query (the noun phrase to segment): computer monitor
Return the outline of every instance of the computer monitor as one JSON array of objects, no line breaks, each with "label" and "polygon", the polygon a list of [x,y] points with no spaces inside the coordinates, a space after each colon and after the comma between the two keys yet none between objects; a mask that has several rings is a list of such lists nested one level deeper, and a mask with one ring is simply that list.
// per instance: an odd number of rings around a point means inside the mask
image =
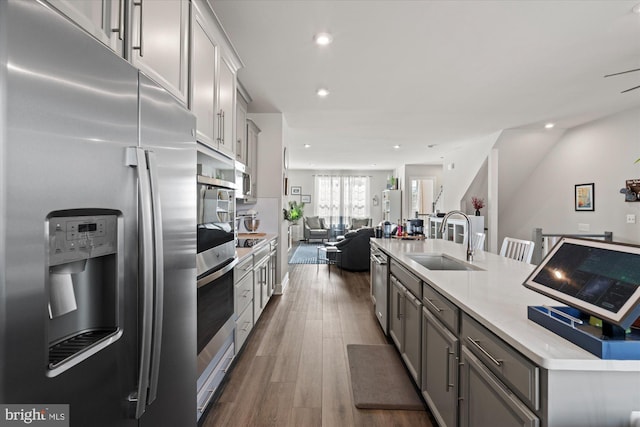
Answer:
[{"label": "computer monitor", "polygon": [[567,305],[625,329],[629,327],[640,315],[640,247],[636,246],[602,241],[563,237],[534,270],[523,284],[527,287]]}]

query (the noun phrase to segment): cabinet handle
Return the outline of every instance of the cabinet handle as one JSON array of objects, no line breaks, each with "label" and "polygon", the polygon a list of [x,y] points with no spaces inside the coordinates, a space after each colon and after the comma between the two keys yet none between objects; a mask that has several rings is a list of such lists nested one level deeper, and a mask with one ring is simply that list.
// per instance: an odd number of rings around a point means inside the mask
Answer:
[{"label": "cabinet handle", "polygon": [[224,140],[225,124],[224,117],[225,115],[224,110],[221,109],[217,114],[218,118],[218,143],[224,145]]},{"label": "cabinet handle", "polygon": [[139,6],[140,10],[139,27],[139,46],[132,46],[132,50],[139,50],[139,56],[142,57],[144,56],[143,33],[143,0],[134,0],[133,2],[134,8]]},{"label": "cabinet handle", "polygon": [[222,130],[221,139],[223,146],[225,143],[225,113],[223,109],[222,112]]},{"label": "cabinet handle", "polygon": [[208,390],[207,390],[209,394],[203,405],[198,407],[198,411],[201,413],[203,413],[205,409],[208,405],[212,398],[215,390],[214,389],[210,389]]},{"label": "cabinet handle", "polygon": [[250,322],[245,322],[245,324],[243,328],[240,329],[244,332],[248,331],[248,330],[250,326]]},{"label": "cabinet handle", "polygon": [[450,357],[455,354],[455,353],[450,350],[452,349],[448,346],[445,348],[446,352],[446,390],[447,392],[452,388],[456,386],[451,382],[450,367]]},{"label": "cabinet handle", "polygon": [[431,299],[424,297],[426,298],[423,298],[431,307],[439,313],[443,311],[443,309],[439,308]]},{"label": "cabinet handle", "polygon": [[401,310],[401,299],[402,298],[398,297],[397,302],[397,318],[400,319],[401,319],[402,315]]},{"label": "cabinet handle", "polygon": [[111,32],[117,32],[118,34],[118,38],[119,40],[123,40],[123,24],[124,6],[123,4],[124,0],[119,0],[118,3],[118,21],[117,28],[113,28],[112,27]]},{"label": "cabinet handle", "polygon": [[503,365],[503,361],[499,360],[494,357],[486,350],[479,344],[479,341],[477,341],[468,336],[467,335],[467,340],[472,344],[496,365],[496,366],[500,367]]}]

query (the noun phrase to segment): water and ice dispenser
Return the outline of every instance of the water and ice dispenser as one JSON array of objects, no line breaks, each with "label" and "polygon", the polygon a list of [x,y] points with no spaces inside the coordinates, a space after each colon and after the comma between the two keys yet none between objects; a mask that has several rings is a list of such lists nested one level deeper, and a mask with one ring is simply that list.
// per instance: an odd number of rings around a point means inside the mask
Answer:
[{"label": "water and ice dispenser", "polygon": [[118,211],[88,211],[76,210],[52,212],[48,218],[48,276],[47,285],[49,298],[48,309],[48,339],[49,343],[48,376],[55,376],[94,354],[118,339],[121,334],[118,305],[120,284],[119,267],[121,254],[119,248]]}]

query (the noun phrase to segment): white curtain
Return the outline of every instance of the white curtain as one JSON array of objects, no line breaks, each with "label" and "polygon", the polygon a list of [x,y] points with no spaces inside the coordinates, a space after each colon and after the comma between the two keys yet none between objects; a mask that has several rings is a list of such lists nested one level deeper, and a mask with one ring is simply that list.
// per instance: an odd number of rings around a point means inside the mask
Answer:
[{"label": "white curtain", "polygon": [[352,218],[365,218],[370,217],[370,177],[366,176],[341,176],[317,175],[315,178],[315,196],[317,201],[315,214],[325,219],[328,224],[350,224]]}]

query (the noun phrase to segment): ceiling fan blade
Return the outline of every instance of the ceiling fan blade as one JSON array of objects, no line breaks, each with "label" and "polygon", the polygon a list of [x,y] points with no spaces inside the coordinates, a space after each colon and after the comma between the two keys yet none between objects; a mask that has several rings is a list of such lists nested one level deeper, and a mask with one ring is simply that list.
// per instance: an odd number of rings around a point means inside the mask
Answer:
[{"label": "ceiling fan blade", "polygon": [[636,69],[634,69],[621,72],[610,74],[604,76],[605,78],[608,77],[615,76],[619,75],[633,72],[638,71],[640,71],[640,68]]},{"label": "ceiling fan blade", "polygon": [[639,86],[633,87],[629,89],[622,91],[621,93],[629,92],[630,91],[640,88],[640,84]]}]

